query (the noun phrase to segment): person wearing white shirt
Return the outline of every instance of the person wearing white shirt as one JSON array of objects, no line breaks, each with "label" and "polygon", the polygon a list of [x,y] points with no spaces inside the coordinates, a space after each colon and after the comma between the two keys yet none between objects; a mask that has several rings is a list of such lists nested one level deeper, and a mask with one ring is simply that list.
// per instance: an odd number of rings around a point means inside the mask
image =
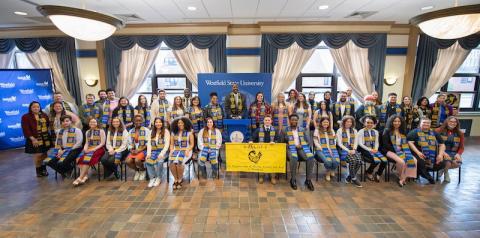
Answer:
[{"label": "person wearing white shirt", "polygon": [[130,136],[129,141],[129,148],[130,152],[126,159],[127,166],[136,171],[134,178],[134,181],[139,180],[145,180],[146,176],[146,170],[144,166],[144,163],[146,156],[148,150],[151,150],[151,135],[150,137],[151,131],[147,128],[142,126],[144,122],[144,117],[138,114],[134,116],[134,127],[129,132]]},{"label": "person wearing white shirt", "polygon": [[[367,178],[372,181],[380,182],[380,176],[383,172],[388,162],[385,156],[379,152],[379,132],[376,130],[374,128],[377,122],[376,118],[372,116],[365,116],[362,120],[365,127],[358,132],[358,149],[367,163],[370,163],[370,165],[366,172]],[[374,169],[379,165],[380,165],[374,177]]]},{"label": "person wearing white shirt", "polygon": [[340,124],[340,127],[337,132],[337,144],[339,148],[338,153],[339,151],[341,162],[347,162],[349,165],[349,174],[346,179],[346,183],[351,183],[357,187],[363,187],[359,181],[360,180],[355,177],[361,167],[362,163],[361,153],[357,152],[358,142],[358,133],[355,127],[355,119],[351,116],[344,116]]},{"label": "person wearing white shirt", "polygon": [[163,164],[168,156],[167,152],[169,148],[170,142],[170,133],[166,127],[165,121],[161,118],[155,118],[152,127],[151,140],[150,138],[151,148],[147,149],[147,153],[145,163],[150,180],[148,187],[156,187],[161,183]]},{"label": "person wearing white shirt", "polygon": [[104,177],[109,178],[113,175],[118,179],[119,177],[117,167],[126,157],[128,154],[128,141],[130,136],[128,132],[125,128],[120,119],[117,117],[112,119],[111,125],[108,129],[107,135],[106,146],[107,151],[102,158],[101,162],[104,168]]},{"label": "person wearing white shirt", "polygon": [[222,138],[221,131],[215,127],[214,122],[212,118],[206,118],[206,126],[200,130],[198,134],[197,143],[199,150],[199,159],[198,161],[199,165],[199,169],[203,178],[206,179],[207,177],[206,165],[205,164],[207,160],[210,161],[212,168],[212,178],[217,177],[219,171],[218,162],[218,158],[220,150],[222,143]]}]

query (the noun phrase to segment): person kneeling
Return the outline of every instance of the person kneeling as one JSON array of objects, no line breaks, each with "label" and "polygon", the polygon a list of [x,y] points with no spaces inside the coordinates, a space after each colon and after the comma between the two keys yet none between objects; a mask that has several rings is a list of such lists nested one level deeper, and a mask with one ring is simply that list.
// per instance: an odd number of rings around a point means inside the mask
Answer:
[{"label": "person kneeling", "polygon": [[314,156],[309,147],[310,142],[309,133],[304,130],[303,128],[298,126],[298,114],[293,114],[289,116],[289,124],[282,133],[283,134],[281,137],[283,141],[287,143],[287,157],[290,162],[290,169],[292,177],[290,181],[291,188],[295,190],[297,189],[296,180],[297,165],[299,160],[306,161],[306,177],[305,184],[309,190],[313,191],[314,187],[311,181],[313,171],[314,161]]},{"label": "person kneeling", "polygon": [[316,158],[319,162],[323,162],[326,170],[326,174],[325,179],[330,182],[330,177],[335,177],[335,172],[340,163],[340,160],[338,152],[336,148],[336,137],[334,132],[332,131],[329,117],[321,117],[314,132],[314,141],[316,152]]},{"label": "person kneeling", "polygon": [[146,173],[145,168],[143,164],[145,160],[146,154],[149,149],[151,150],[150,135],[150,130],[147,128],[142,126],[144,122],[142,115],[138,114],[134,116],[134,128],[131,129],[129,133],[130,135],[130,144],[129,142],[130,153],[126,159],[126,163],[130,168],[135,170],[136,172],[134,177],[134,181],[140,180],[143,181],[146,177]]},{"label": "person kneeling", "polygon": [[82,154],[77,159],[77,163],[80,169],[80,175],[73,183],[74,186],[79,186],[77,185],[84,184],[88,179],[88,173],[90,166],[96,165],[105,152],[104,148],[105,142],[105,134],[104,130],[100,129],[98,126],[97,120],[94,118],[90,118],[88,123],[90,128],[86,133],[86,142]]},{"label": "person kneeling", "polygon": [[147,150],[147,154],[145,164],[146,165],[150,180],[148,187],[154,187],[158,186],[161,182],[163,166],[165,160],[167,156],[167,152],[169,148],[170,142],[170,133],[166,127],[165,123],[163,119],[159,117],[154,119],[152,127],[151,140],[151,147]]},{"label": "person kneeling", "polygon": [[[263,125],[259,128],[255,130],[252,136],[252,140],[248,142],[251,143],[269,143],[273,144],[279,141],[279,134],[275,129],[272,124],[272,118],[270,115],[266,115],[263,121]],[[261,173],[259,175],[259,182],[261,185],[264,181],[264,176],[267,174]],[[275,174],[270,174],[271,179],[271,183],[275,186],[276,182]]]},{"label": "person kneeling", "polygon": [[[372,181],[380,182],[380,177],[384,170],[387,164],[387,159],[378,151],[379,145],[379,135],[378,131],[374,129],[376,122],[376,118],[372,116],[365,116],[362,120],[365,127],[358,132],[359,148],[358,148],[363,157],[366,162],[370,163],[370,165],[366,172],[367,178]],[[375,176],[373,175],[375,167],[380,164]]]},{"label": "person kneeling", "polygon": [[72,121],[72,117],[69,115],[65,115],[60,118],[62,127],[56,135],[55,147],[49,151],[47,158],[44,161],[45,164],[53,169],[59,173],[64,177],[66,173],[72,170],[74,166],[75,160],[82,150],[83,135],[81,130],[71,125]]},{"label": "person kneeling", "polygon": [[198,136],[197,144],[200,152],[199,157],[199,169],[203,178],[206,179],[207,177],[206,165],[205,164],[207,160],[210,161],[212,169],[212,178],[217,177],[219,171],[218,162],[217,160],[219,155],[222,142],[222,138],[221,131],[215,127],[214,122],[212,118],[206,118],[206,126],[199,131]]},{"label": "person kneeling", "polygon": [[172,132],[170,142],[169,168],[172,173],[174,177],[173,189],[181,189],[182,187],[184,168],[185,163],[192,157],[192,153],[194,144],[194,139],[191,121],[185,117],[181,117],[174,120],[171,125]]}]

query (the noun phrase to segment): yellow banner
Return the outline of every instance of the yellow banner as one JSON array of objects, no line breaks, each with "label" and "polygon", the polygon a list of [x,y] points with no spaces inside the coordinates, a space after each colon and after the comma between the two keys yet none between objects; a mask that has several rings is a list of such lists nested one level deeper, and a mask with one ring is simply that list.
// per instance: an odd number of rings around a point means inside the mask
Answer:
[{"label": "yellow banner", "polygon": [[286,144],[282,143],[277,143],[273,144],[267,143],[226,143],[226,167],[227,171],[236,172],[250,172],[273,173],[285,173],[286,159]]}]

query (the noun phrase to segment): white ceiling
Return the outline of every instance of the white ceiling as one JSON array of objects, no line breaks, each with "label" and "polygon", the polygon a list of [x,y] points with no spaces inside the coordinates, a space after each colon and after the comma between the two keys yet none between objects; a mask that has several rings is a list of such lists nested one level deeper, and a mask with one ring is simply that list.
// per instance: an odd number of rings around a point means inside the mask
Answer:
[{"label": "white ceiling", "polygon": [[[432,5],[435,7],[429,11],[433,11],[453,6],[455,0],[84,0],[87,9],[93,10],[114,15],[121,14],[135,14],[144,20],[137,21],[130,20],[126,23],[175,23],[198,22],[228,22],[240,24],[255,23],[261,21],[392,21],[399,23],[407,23],[411,17],[423,13],[419,8]],[[26,26],[49,25],[50,23],[37,12],[33,4],[44,5],[49,4],[76,7],[82,7],[82,0],[0,0],[0,27],[11,27]],[[366,19],[344,18],[356,11],[376,11],[376,13]],[[478,4],[480,0],[459,0],[459,5],[465,5]],[[26,16],[19,16],[14,14],[15,11],[22,11],[29,14]],[[318,10],[319,5],[329,5],[328,10]],[[197,7],[197,11],[188,11],[189,6]],[[27,18],[32,17],[36,19]]]}]

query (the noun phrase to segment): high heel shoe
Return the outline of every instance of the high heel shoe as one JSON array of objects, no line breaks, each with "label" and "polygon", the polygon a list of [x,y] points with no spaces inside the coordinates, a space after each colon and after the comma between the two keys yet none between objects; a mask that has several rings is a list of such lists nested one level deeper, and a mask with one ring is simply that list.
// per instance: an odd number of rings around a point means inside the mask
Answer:
[{"label": "high heel shoe", "polygon": [[82,179],[78,178],[72,183],[74,186],[79,186],[81,184],[81,180]]},{"label": "high heel shoe", "polygon": [[84,178],[80,180],[82,184],[87,183],[85,182],[89,179],[88,178],[86,175]]}]

